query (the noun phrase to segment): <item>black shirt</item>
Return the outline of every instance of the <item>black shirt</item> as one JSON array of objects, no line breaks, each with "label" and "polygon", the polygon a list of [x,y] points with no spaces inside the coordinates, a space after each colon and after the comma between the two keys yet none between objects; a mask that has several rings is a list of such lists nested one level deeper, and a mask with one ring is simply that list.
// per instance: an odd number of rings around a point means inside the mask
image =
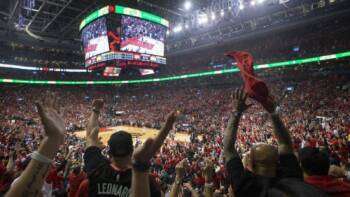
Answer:
[{"label": "black shirt", "polygon": [[302,172],[298,162],[296,156],[292,154],[286,154],[284,155],[279,155],[279,161],[276,178],[272,178],[256,175],[244,169],[241,159],[239,157],[235,157],[230,160],[226,163],[226,168],[228,173],[228,177],[231,184],[235,192],[236,196],[266,196],[266,195],[271,187],[280,180],[286,178],[294,178],[302,181]]},{"label": "black shirt", "polygon": [[[132,170],[128,169],[123,171],[119,171],[113,168],[107,158],[102,155],[101,150],[97,147],[90,147],[85,150],[84,159],[85,169],[88,175],[89,179],[89,183],[88,190],[89,196],[104,196],[108,197],[113,196],[129,196],[130,192],[132,176]],[[150,179],[150,186],[151,196],[161,196],[160,191],[153,180],[154,179]]]}]

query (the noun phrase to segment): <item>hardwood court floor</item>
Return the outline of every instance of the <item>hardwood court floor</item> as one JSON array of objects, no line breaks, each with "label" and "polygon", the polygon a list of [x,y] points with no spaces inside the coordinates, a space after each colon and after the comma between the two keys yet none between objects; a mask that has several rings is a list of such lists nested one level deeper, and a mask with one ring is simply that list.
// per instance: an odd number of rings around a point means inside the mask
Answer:
[{"label": "hardwood court floor", "polygon": [[[139,138],[142,142],[147,138],[156,136],[159,131],[159,130],[147,128],[142,128],[130,126],[116,126],[118,127],[113,127],[101,128],[99,133],[99,137],[101,137],[104,144],[107,144],[107,142],[109,138],[114,132],[122,130],[128,132],[133,136],[134,142],[136,137],[140,137]],[[175,135],[175,140],[179,141],[188,142],[189,142],[189,135],[186,133],[181,133],[177,132]],[[82,131],[75,132],[76,135],[81,138],[85,138],[85,131],[86,130]]]}]

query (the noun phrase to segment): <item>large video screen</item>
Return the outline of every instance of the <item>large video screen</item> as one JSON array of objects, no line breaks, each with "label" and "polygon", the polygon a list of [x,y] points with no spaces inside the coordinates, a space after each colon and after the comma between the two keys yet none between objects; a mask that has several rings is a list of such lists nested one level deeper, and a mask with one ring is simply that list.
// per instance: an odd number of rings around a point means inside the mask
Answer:
[{"label": "large video screen", "polygon": [[165,26],[137,18],[123,15],[121,22],[122,31],[121,42],[121,51],[128,51],[147,54],[160,56],[164,56],[164,43],[166,35],[167,28]]},{"label": "large video screen", "polygon": [[103,17],[96,20],[84,28],[82,32],[82,38],[85,55],[85,60],[95,56],[109,51],[109,43],[107,33],[106,17]]}]

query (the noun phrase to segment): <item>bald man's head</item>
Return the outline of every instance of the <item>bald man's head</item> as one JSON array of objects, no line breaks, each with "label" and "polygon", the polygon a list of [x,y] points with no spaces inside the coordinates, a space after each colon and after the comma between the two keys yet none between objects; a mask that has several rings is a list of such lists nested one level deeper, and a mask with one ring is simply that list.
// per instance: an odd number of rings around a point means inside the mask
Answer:
[{"label": "bald man's head", "polygon": [[276,172],[278,160],[278,152],[277,148],[271,145],[265,144],[260,144],[253,146],[250,152],[250,160],[252,168],[252,171],[257,174],[264,176],[272,177],[276,175]]}]

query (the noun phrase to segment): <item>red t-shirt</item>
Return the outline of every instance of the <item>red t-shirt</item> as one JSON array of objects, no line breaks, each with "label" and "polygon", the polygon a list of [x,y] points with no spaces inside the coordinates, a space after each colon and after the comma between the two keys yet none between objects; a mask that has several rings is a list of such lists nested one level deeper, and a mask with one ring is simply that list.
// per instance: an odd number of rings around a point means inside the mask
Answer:
[{"label": "red t-shirt", "polygon": [[[86,179],[82,181],[78,189],[75,194],[75,197],[88,197],[88,188],[89,182],[87,178]],[[71,197],[73,196],[68,196]]]},{"label": "red t-shirt", "polygon": [[350,184],[343,181],[340,181],[330,176],[312,176],[305,178],[305,182],[312,185],[317,187],[321,189],[328,194],[333,197],[349,197],[350,195]]},{"label": "red t-shirt", "polygon": [[193,183],[199,186],[203,186],[205,184],[205,180],[204,177],[200,176],[196,176],[198,177],[194,178],[193,182],[195,182]]},{"label": "red t-shirt", "polygon": [[54,168],[50,170],[49,174],[46,179],[46,182],[53,185],[53,189],[63,189],[64,187],[63,182],[64,180],[63,176],[58,175],[58,173],[56,169]]},{"label": "red t-shirt", "polygon": [[70,173],[68,177],[69,187],[69,197],[74,197],[78,190],[80,185],[86,177],[86,174],[83,172],[81,172],[77,175],[73,173]]},{"label": "red t-shirt", "polygon": [[316,146],[317,141],[313,138],[312,137],[309,141],[309,146],[315,148]]}]

